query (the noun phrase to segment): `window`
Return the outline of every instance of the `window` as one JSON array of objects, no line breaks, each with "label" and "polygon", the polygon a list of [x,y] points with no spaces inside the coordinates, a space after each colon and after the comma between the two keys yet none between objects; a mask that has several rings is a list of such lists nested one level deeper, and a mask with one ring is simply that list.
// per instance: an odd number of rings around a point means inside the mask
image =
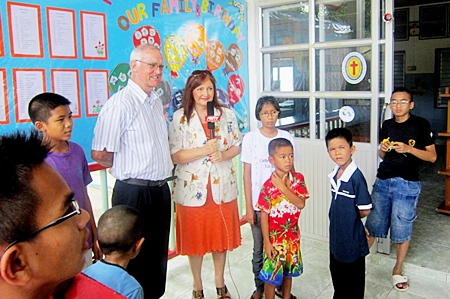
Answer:
[{"label": "window", "polygon": [[402,9],[396,9],[394,12],[395,27],[394,36],[395,41],[404,41],[409,39],[408,31],[409,19],[409,8],[404,8]]},{"label": "window", "polygon": [[393,69],[394,73],[394,88],[397,87],[401,87],[405,85],[405,52],[401,51],[403,52],[395,52],[394,55],[394,65]]},{"label": "window", "polygon": [[435,100],[435,108],[446,108],[448,105],[448,97],[440,97],[440,94],[446,94],[446,88],[450,88],[450,48],[441,48],[435,50],[435,95],[436,93]]},{"label": "window", "polygon": [[448,27],[448,5],[442,5],[420,6],[419,9],[420,30],[419,37],[421,39],[444,38],[449,36]]}]

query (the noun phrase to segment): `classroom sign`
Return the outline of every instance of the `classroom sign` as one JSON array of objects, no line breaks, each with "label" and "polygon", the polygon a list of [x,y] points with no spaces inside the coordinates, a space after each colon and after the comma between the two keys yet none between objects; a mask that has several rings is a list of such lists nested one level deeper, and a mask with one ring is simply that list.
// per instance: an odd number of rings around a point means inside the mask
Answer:
[{"label": "classroom sign", "polygon": [[129,56],[133,48],[142,44],[154,44],[160,48],[167,68],[164,72],[163,79],[157,89],[164,106],[165,115],[169,122],[174,111],[179,108],[186,80],[193,70],[209,69],[217,79],[218,98],[225,105],[234,110],[241,132],[248,131],[247,17],[245,1],[171,0],[145,1],[93,0],[28,0],[23,2],[17,1],[1,1],[0,11],[0,133],[32,127],[27,112],[27,105],[34,95],[47,91],[62,94],[70,100],[74,119],[74,127],[72,139],[83,147],[90,163],[90,150],[96,118],[110,96],[125,87],[130,77]]}]

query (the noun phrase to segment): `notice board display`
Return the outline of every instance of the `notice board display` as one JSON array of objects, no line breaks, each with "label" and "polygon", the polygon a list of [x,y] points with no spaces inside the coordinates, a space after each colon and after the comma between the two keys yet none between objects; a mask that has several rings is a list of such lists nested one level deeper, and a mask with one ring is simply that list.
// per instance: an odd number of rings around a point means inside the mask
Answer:
[{"label": "notice board display", "polygon": [[89,162],[93,131],[98,114],[110,96],[124,87],[130,77],[129,56],[133,48],[144,43],[154,44],[160,48],[167,66],[157,90],[163,103],[166,118],[169,122],[173,113],[179,108],[186,80],[191,72],[198,69],[209,69],[217,79],[218,97],[221,102],[234,110],[242,133],[248,130],[248,89],[246,1],[214,0],[179,0],[136,1],[102,0],[28,0],[24,1],[4,1],[0,5],[0,134],[32,127],[27,112],[27,105],[33,96],[42,92],[56,92],[70,99],[74,122],[72,140],[83,147]]}]

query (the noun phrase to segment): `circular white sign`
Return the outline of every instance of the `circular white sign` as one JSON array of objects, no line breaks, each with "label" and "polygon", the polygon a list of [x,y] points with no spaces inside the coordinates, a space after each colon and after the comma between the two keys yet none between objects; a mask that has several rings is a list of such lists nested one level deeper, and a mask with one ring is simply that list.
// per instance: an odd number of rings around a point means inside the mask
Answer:
[{"label": "circular white sign", "polygon": [[366,74],[367,70],[367,63],[363,55],[357,52],[352,52],[347,54],[343,60],[342,65],[342,73],[344,78],[348,83],[353,84],[357,84],[361,82],[364,78]]},{"label": "circular white sign", "polygon": [[347,123],[347,122],[351,122],[355,117],[355,112],[353,108],[349,106],[343,106],[339,111],[339,116],[341,120]]}]

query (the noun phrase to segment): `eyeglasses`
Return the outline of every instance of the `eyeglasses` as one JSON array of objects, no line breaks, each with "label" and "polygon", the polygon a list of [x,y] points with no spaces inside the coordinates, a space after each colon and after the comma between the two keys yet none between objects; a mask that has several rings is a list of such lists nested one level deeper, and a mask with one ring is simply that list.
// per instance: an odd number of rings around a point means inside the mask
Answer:
[{"label": "eyeglasses", "polygon": [[157,68],[158,68],[162,71],[166,69],[167,67],[164,65],[159,65],[156,63],[150,63],[139,60],[135,60],[137,61],[145,64],[149,66],[153,70]]},{"label": "eyeglasses", "polygon": [[29,234],[24,237],[18,239],[9,244],[4,250],[3,253],[13,246],[21,242],[23,242],[31,239],[34,237],[39,233],[47,229],[57,225],[72,217],[76,215],[80,215],[81,214],[81,210],[78,204],[75,200],[71,200],[69,207],[65,214],[61,217],[53,221],[41,228]]},{"label": "eyeglasses", "polygon": [[395,99],[393,102],[392,100],[389,104],[389,105],[393,106],[402,105],[400,106],[408,105],[410,102],[406,100],[396,101]]},{"label": "eyeglasses", "polygon": [[260,116],[265,117],[269,117],[269,115],[275,117],[279,115],[280,111],[272,110],[274,111],[267,112],[267,111],[260,113]]}]

